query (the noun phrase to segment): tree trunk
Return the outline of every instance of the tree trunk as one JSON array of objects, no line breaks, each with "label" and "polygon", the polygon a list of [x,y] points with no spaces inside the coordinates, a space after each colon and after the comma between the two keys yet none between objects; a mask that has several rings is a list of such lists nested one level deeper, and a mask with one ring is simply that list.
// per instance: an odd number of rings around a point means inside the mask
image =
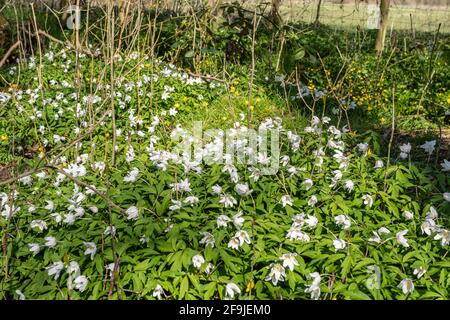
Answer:
[{"label": "tree trunk", "polygon": [[319,0],[318,3],[316,13],[315,22],[314,20],[314,25],[319,25],[320,12],[320,8],[322,3],[322,0]]},{"label": "tree trunk", "polygon": [[379,27],[376,38],[375,49],[378,54],[381,54],[384,48],[384,44],[386,31],[388,22],[389,9],[390,5],[390,0],[381,0],[380,5],[380,22]]}]

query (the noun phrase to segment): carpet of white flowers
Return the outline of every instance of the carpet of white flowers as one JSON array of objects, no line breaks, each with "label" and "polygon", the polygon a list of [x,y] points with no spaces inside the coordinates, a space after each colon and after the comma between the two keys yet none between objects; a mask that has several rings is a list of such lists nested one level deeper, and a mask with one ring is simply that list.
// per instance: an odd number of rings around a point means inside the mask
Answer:
[{"label": "carpet of white flowers", "polygon": [[[415,146],[414,141],[392,147],[390,159],[377,157],[370,137],[356,135],[344,125],[326,116],[313,116],[307,127],[285,128],[281,117],[266,118],[251,126],[277,130],[280,134],[280,168],[275,175],[262,175],[262,169],[269,161],[268,154],[258,154],[253,165],[235,163],[231,154],[223,154],[222,163],[208,164],[173,153],[174,137],[190,140],[192,133],[188,125],[180,125],[178,118],[189,113],[181,97],[202,101],[225,94],[226,87],[220,82],[179,72],[172,65],[153,61],[142,55],[118,58],[126,67],[113,86],[95,81],[80,90],[73,82],[74,55],[65,50],[56,50],[39,59],[31,59],[25,70],[11,69],[11,78],[19,72],[34,74],[34,81],[9,88],[2,93],[0,125],[0,150],[4,163],[7,155],[17,157],[26,151],[23,146],[10,141],[35,141],[39,147],[31,159],[24,158],[15,172],[19,179],[10,178],[0,183],[0,224],[2,231],[0,290],[15,299],[383,299],[448,299],[450,284],[449,260],[450,161],[441,159],[434,168],[435,142]],[[248,130],[245,115],[237,115],[230,132],[238,138],[233,142],[237,152],[252,153],[240,135]],[[223,148],[223,130],[202,145],[202,156],[215,155]],[[115,94],[115,144],[112,136],[111,92]],[[415,166],[414,154],[429,158],[429,165]],[[82,57],[83,73],[88,74],[92,64],[90,57]]]}]

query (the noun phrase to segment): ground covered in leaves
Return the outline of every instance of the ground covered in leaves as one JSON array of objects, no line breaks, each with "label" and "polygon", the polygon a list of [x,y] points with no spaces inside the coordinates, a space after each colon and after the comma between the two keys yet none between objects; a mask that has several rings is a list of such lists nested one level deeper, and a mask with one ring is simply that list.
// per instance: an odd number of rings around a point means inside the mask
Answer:
[{"label": "ground covered in leaves", "polygon": [[[449,268],[450,160],[436,159],[437,144],[432,140],[417,145],[413,140],[390,146],[388,158],[381,150],[389,148],[375,136],[355,133],[347,123],[342,108],[306,117],[286,109],[283,100],[268,96],[262,88],[257,89],[251,105],[247,99],[248,78],[237,78],[231,84],[203,75],[196,75],[138,53],[116,58],[122,73],[113,83],[95,77],[105,65],[81,54],[82,85],[76,85],[73,78],[76,58],[70,50],[54,47],[41,58],[30,58],[26,66],[11,66],[9,75],[12,81],[19,71],[30,79],[3,90],[0,97],[0,162],[5,169],[0,177],[0,222],[3,246],[1,263],[0,284],[2,298],[43,299],[295,299],[448,299],[450,284]],[[317,104],[334,99],[327,91],[291,85],[280,75],[267,81],[296,90],[290,99],[308,99]],[[273,144],[266,153],[259,151],[264,139],[250,136],[251,129],[259,129],[278,139],[279,154]],[[194,157],[181,153],[176,147],[180,141],[188,141],[198,147]],[[203,121],[203,129],[216,129],[200,136],[194,132],[194,121]],[[236,162],[235,153],[254,160],[246,163]],[[345,111],[352,112],[356,105],[349,100]],[[278,169],[269,174],[265,171],[275,163]]]}]

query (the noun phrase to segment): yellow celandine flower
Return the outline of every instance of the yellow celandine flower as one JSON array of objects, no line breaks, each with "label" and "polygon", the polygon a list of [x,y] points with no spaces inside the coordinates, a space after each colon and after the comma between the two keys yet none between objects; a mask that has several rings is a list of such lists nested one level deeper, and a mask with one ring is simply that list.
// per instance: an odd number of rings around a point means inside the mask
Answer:
[{"label": "yellow celandine flower", "polygon": [[371,148],[368,148],[367,152],[367,156],[370,157],[372,155],[372,151]]},{"label": "yellow celandine flower", "polygon": [[0,136],[0,141],[7,141],[8,140],[8,136],[5,134],[4,134]]},{"label": "yellow celandine flower", "polygon": [[254,280],[250,280],[247,284],[246,290],[245,290],[247,293],[251,291],[255,286],[255,285],[253,281]]},{"label": "yellow celandine flower", "polygon": [[39,147],[39,152],[40,156],[44,156],[45,154],[45,148],[42,146]]}]

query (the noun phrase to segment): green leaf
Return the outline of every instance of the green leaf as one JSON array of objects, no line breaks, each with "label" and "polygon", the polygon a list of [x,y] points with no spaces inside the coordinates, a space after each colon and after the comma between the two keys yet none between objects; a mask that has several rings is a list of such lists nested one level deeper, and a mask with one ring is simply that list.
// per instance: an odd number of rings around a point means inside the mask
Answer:
[{"label": "green leaf", "polygon": [[192,50],[190,50],[186,52],[184,56],[186,58],[192,58],[194,55],[194,51]]},{"label": "green leaf", "polygon": [[350,269],[352,263],[352,259],[351,255],[348,255],[344,260],[342,264],[342,269],[341,274],[342,278],[346,277]]},{"label": "green leaf", "polygon": [[189,281],[187,276],[185,276],[181,282],[179,295],[179,299],[183,299],[189,288]]},{"label": "green leaf", "polygon": [[344,291],[342,294],[347,298],[353,300],[372,300],[371,297],[364,293],[358,290],[352,290],[350,291]]}]

